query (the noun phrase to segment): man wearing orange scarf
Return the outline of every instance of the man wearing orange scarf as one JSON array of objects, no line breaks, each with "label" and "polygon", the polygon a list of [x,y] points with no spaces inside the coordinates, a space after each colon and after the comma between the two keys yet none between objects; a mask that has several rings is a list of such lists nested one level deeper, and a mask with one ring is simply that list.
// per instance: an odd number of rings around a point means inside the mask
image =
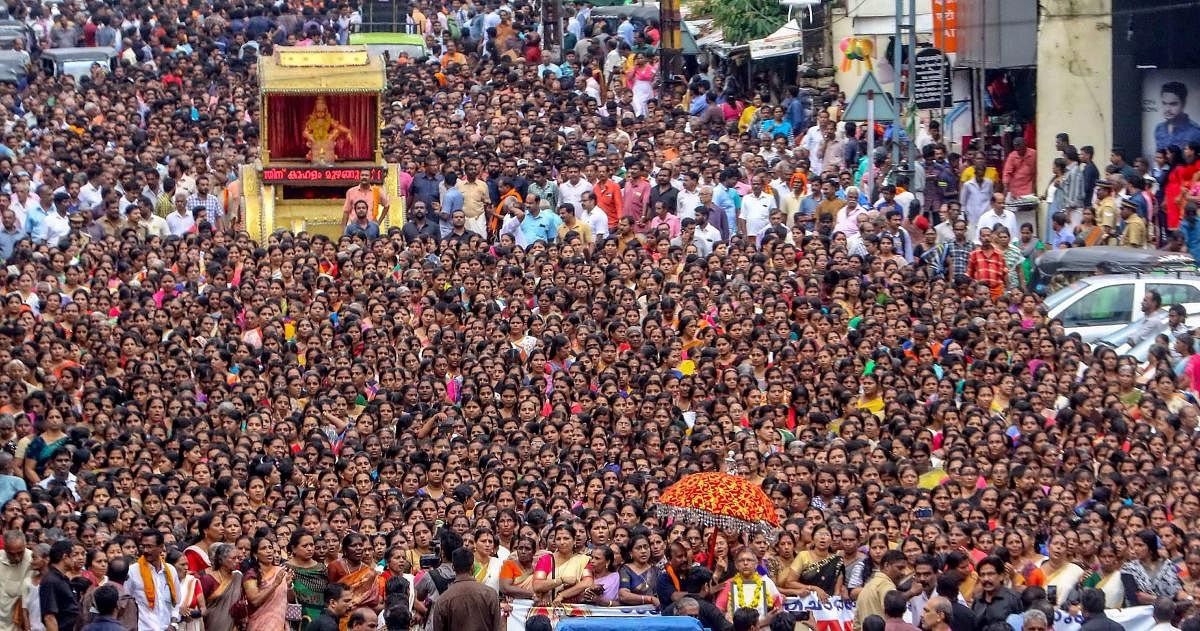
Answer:
[{"label": "man wearing orange scarf", "polygon": [[180,624],[178,608],[179,578],[174,569],[163,561],[164,535],[154,529],[145,529],[139,539],[139,550],[141,554],[131,571],[125,585],[127,593],[131,594],[138,606],[138,631],[177,631]]},{"label": "man wearing orange scarf", "polygon": [[497,235],[499,229],[508,210],[514,206],[519,206],[523,201],[521,195],[515,188],[510,180],[505,177],[499,178],[497,186],[500,192],[499,202],[494,209],[489,225],[489,230],[492,235]]}]

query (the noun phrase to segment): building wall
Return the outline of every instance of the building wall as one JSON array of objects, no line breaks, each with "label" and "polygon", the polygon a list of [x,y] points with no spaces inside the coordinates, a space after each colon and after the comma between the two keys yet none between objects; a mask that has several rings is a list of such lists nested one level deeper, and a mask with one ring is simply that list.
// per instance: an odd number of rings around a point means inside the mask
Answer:
[{"label": "building wall", "polygon": [[1049,181],[1054,157],[1054,136],[1060,132],[1067,132],[1076,146],[1090,144],[1096,148],[1098,163],[1105,164],[1112,145],[1113,117],[1113,73],[1111,0],[1041,0],[1037,53],[1037,120],[1038,180],[1039,191],[1043,190]]}]

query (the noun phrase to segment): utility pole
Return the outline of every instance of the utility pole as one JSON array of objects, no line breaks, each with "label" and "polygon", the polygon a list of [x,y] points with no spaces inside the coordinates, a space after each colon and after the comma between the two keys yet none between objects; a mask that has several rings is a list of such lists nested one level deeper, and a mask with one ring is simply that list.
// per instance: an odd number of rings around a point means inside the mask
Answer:
[{"label": "utility pole", "polygon": [[[904,16],[904,0],[895,0],[895,17],[893,47],[893,65],[895,77],[893,84],[893,91],[895,115],[893,120],[892,149],[892,159],[893,167],[898,166],[900,161],[900,148],[898,131],[902,128],[903,109],[901,105],[902,101],[901,82],[903,51],[903,46],[901,36],[901,27]],[[873,163],[868,168],[873,168]],[[911,76],[909,82],[911,86]],[[875,156],[871,156],[872,161]],[[873,133],[873,129],[869,131]]]},{"label": "utility pole", "polygon": [[913,109],[911,113],[914,120],[914,127],[911,135],[908,135],[908,147],[907,158],[909,169],[905,171],[910,171],[916,159],[916,151],[915,138],[916,132],[915,89],[915,63],[917,47],[916,16],[916,0],[909,0],[909,6],[908,25],[910,37],[909,76],[907,95],[907,106]]}]

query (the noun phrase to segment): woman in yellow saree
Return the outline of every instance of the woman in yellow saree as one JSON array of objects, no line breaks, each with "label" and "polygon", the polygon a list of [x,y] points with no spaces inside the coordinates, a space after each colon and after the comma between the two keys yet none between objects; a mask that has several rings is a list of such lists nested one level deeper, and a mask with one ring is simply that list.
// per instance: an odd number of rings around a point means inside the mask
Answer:
[{"label": "woman in yellow saree", "polygon": [[788,583],[780,590],[789,589],[796,595],[814,594],[819,600],[827,600],[830,595],[836,595],[843,590],[844,563],[841,556],[833,547],[832,531],[826,525],[818,525],[813,529],[811,549],[799,552],[785,574]]},{"label": "woman in yellow saree", "polygon": [[576,539],[573,529],[564,523],[553,528],[552,534],[555,551],[540,558],[535,566],[533,589],[539,600],[555,602],[571,602],[592,585],[592,576],[589,568],[590,556],[575,553]]},{"label": "woman in yellow saree", "polygon": [[1045,578],[1044,586],[1049,594],[1053,590],[1059,597],[1053,600],[1051,604],[1060,604],[1069,592],[1074,590],[1087,573],[1084,569],[1069,560],[1068,555],[1068,544],[1063,534],[1054,534],[1048,542],[1049,558],[1042,564],[1040,568]]}]

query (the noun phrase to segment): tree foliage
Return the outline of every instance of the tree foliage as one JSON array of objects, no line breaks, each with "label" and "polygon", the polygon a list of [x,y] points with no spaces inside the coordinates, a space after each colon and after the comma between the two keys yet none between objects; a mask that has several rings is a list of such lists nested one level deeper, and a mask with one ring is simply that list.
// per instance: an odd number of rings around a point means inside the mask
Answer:
[{"label": "tree foliage", "polygon": [[693,16],[703,16],[711,18],[715,26],[722,29],[725,41],[737,45],[769,35],[783,25],[787,18],[787,9],[776,0],[698,0],[689,4],[689,14]]}]

